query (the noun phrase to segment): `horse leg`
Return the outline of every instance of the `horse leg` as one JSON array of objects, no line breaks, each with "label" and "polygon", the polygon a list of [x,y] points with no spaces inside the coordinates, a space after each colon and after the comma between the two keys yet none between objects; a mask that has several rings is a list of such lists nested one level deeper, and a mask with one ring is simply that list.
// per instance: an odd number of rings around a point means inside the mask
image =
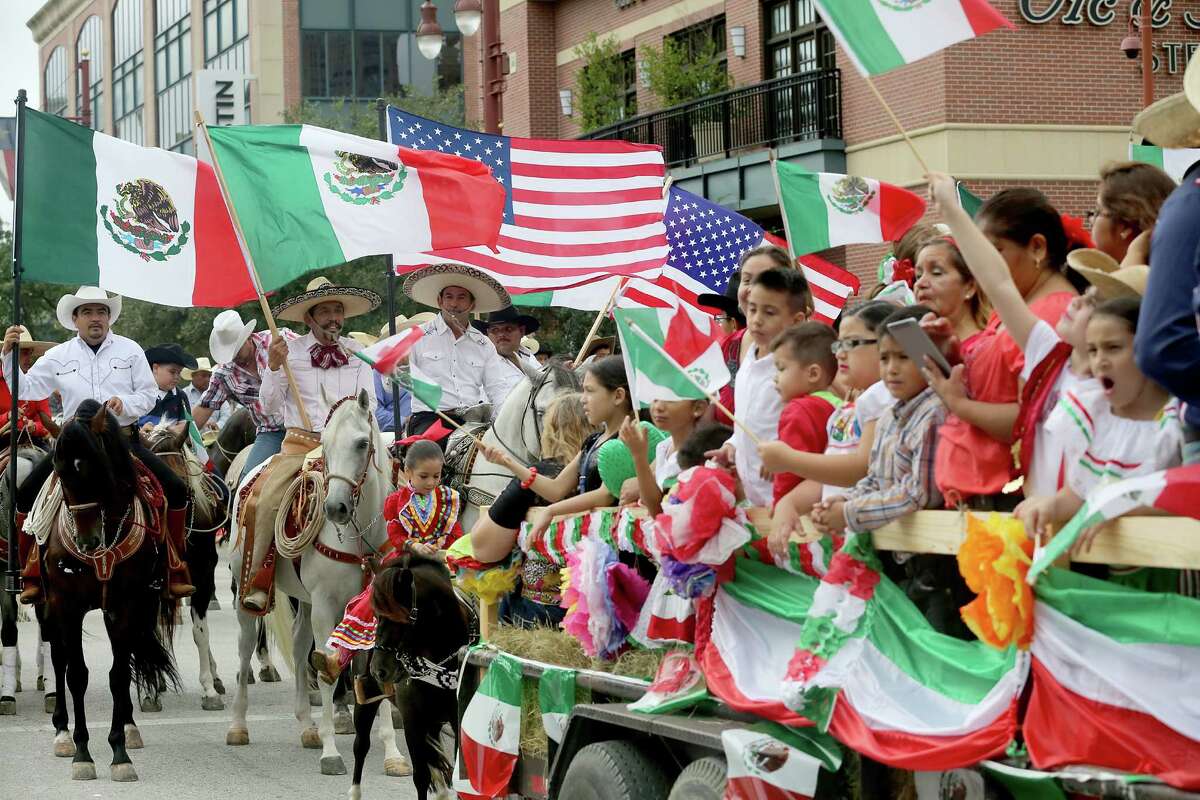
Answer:
[{"label": "horse leg", "polygon": [[355,705],[354,716],[355,736],[353,748],[354,756],[354,768],[351,788],[348,795],[351,800],[360,800],[363,769],[370,747],[370,735],[372,725],[379,709],[379,702]]},{"label": "horse leg", "polygon": [[16,704],[15,693],[20,691],[20,662],[17,644],[17,609],[14,595],[3,590],[0,594],[0,660],[0,715],[16,715]]},{"label": "horse leg", "polygon": [[353,733],[354,729],[348,700],[351,696],[351,678],[349,670],[344,670],[334,685],[334,733],[343,735]]},{"label": "horse leg", "polygon": [[385,758],[384,760],[385,774],[391,777],[404,777],[412,774],[412,767],[408,760],[398,748],[395,730],[391,722],[392,703],[385,699],[381,701],[381,710],[380,739],[384,749]]},{"label": "horse leg", "polygon": [[109,673],[109,686],[113,701],[112,721],[108,738],[114,754],[110,768],[111,779],[116,782],[130,782],[139,780],[127,751],[126,726],[132,728],[131,669],[131,648],[125,639],[129,635],[122,627],[122,623],[109,622],[111,618],[106,614],[105,618],[113,654],[113,663]]},{"label": "horse leg", "polygon": [[[336,747],[333,713],[334,702],[333,687],[323,681],[319,681],[323,704],[319,732],[322,744],[321,773],[327,775],[340,775],[347,774],[345,764]],[[313,604],[310,608],[311,623],[309,637],[303,652],[306,660],[310,642],[316,639],[324,644],[336,623],[340,620],[344,604],[337,604],[336,609],[337,619],[334,618],[334,608]],[[301,671],[299,666],[306,662],[297,660],[297,672]]]},{"label": "horse leg", "polygon": [[207,597],[203,603],[192,602],[191,611],[193,638],[197,649],[199,661],[199,677],[202,693],[202,709],[208,711],[224,710],[224,702],[215,688],[212,667],[212,656],[209,644],[209,635],[206,618],[207,610]]},{"label": "horse leg", "polygon": [[257,656],[260,667],[258,675],[261,680],[266,683],[281,682],[281,676],[273,664],[267,641],[265,625],[259,627],[258,633]]},{"label": "horse leg", "polygon": [[247,724],[248,694],[248,684],[252,671],[251,659],[254,647],[257,618],[245,612],[235,603],[234,608],[239,624],[238,650],[239,656],[239,668],[237,674],[237,687],[233,704],[232,720],[226,736],[226,744],[232,746],[249,745],[249,736]]},{"label": "horse leg", "polygon": [[293,671],[295,678],[295,716],[300,725],[302,746],[307,749],[316,749],[321,747],[321,735],[317,726],[313,721],[309,696],[308,671],[305,667],[312,644],[312,633],[310,620],[311,608],[308,603],[299,603],[293,625]]},{"label": "horse leg", "polygon": [[[75,753],[72,765],[72,780],[94,780],[96,776],[95,766],[88,747],[89,741],[84,700],[88,682],[88,670],[84,658],[82,640],[83,614],[75,611],[69,619],[59,614],[56,623],[58,633],[66,663],[66,683],[71,695],[76,722],[74,732]],[[60,705],[65,705],[65,698],[60,698]]]}]

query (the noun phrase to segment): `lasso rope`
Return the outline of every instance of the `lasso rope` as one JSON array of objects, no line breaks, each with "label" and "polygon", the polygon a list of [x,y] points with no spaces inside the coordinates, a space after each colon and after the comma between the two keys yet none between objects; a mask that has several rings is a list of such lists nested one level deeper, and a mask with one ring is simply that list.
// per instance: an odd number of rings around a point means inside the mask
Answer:
[{"label": "lasso rope", "polygon": [[[45,545],[56,523],[60,524],[64,529],[70,529],[72,522],[67,504],[64,501],[61,483],[56,476],[52,476],[41,489],[26,520],[25,529],[28,534],[34,536],[39,546]],[[132,501],[132,526],[146,527],[145,500],[136,492]],[[120,540],[120,529],[113,544],[97,549],[88,555],[100,555],[116,547]]]},{"label": "lasso rope", "polygon": [[[287,488],[283,494],[274,526],[274,535],[278,556],[285,559],[299,558],[319,535],[325,521],[323,510],[325,496],[322,475],[320,471],[303,469]],[[294,535],[289,534],[287,522],[292,515],[292,505],[298,500],[295,516],[296,528]]]}]

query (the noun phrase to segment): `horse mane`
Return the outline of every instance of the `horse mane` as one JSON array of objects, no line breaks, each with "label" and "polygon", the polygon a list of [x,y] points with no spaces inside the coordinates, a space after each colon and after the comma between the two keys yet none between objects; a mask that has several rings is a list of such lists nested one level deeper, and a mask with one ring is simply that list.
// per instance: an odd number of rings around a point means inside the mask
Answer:
[{"label": "horse mane", "polygon": [[556,385],[561,389],[566,389],[572,391],[578,391],[582,385],[581,380],[575,371],[567,367],[563,361],[559,360],[552,360],[547,363],[545,368]]},{"label": "horse mane", "polygon": [[[436,603],[438,611],[459,610],[460,606],[447,567],[438,559],[414,553],[407,554],[387,564],[372,580],[372,601],[377,614],[394,616],[401,611],[408,612],[413,606],[415,599],[418,610],[426,608],[432,596],[442,593],[453,605],[448,610],[443,603]],[[414,625],[414,629],[428,624],[428,614],[420,613]],[[440,630],[446,630],[447,620],[440,613],[436,622]],[[418,593],[419,597],[413,598],[414,590]]]},{"label": "horse mane", "polygon": [[[111,488],[126,488],[132,492],[136,486],[136,476],[129,442],[125,437],[115,416],[95,400],[89,399],[81,403],[74,416],[64,422],[55,445],[55,454],[65,458],[69,452],[75,458],[79,452],[90,461],[107,463],[108,468],[100,471],[110,483]],[[107,423],[99,435],[92,430],[91,424],[98,412],[107,415]]]},{"label": "horse mane", "polygon": [[166,452],[159,449],[162,444],[167,443],[177,448],[185,463],[185,474],[181,476],[188,485],[194,509],[197,513],[207,516],[215,510],[215,500],[206,489],[205,465],[201,463],[190,445],[190,438],[186,428],[177,440],[170,430],[170,426],[179,422],[163,418],[152,430],[149,435],[151,452],[158,454]]}]

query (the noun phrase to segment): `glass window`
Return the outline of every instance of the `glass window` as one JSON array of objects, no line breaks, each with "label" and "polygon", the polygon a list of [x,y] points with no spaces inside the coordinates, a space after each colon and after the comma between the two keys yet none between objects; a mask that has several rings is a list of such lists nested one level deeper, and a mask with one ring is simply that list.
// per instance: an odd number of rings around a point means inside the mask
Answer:
[{"label": "glass window", "polygon": [[725,16],[722,14],[683,29],[670,35],[676,41],[686,46],[689,55],[694,56],[706,46],[713,46],[721,62],[725,64],[726,38],[726,27]]},{"label": "glass window", "polygon": [[142,80],[144,56],[141,0],[118,0],[112,13],[113,69],[112,81],[113,89],[113,113],[116,136],[138,144],[144,143],[142,112],[144,100]]},{"label": "glass window", "polygon": [[624,99],[622,111],[622,118],[630,118],[637,115],[637,68],[634,48],[621,53],[621,57],[624,80]]},{"label": "glass window", "polygon": [[301,78],[303,95],[307,97],[327,97],[325,32],[303,31],[301,45]]},{"label": "glass window", "polygon": [[355,61],[356,77],[353,91],[355,96],[364,97],[380,96],[382,83],[382,71],[381,34],[377,32],[366,32],[360,31],[355,34]]},{"label": "glass window", "polygon": [[300,24],[302,29],[322,29],[345,30],[352,28],[351,17],[351,3],[347,0],[301,0],[300,11]]},{"label": "glass window", "polygon": [[[104,62],[103,55],[103,37],[102,22],[99,16],[93,14],[85,22],[80,31],[76,45],[76,64],[81,63],[85,56],[89,59],[89,92],[93,130],[103,130],[103,113],[102,99]],[[75,106],[77,115],[83,115],[82,81],[82,75],[80,71],[77,81]]]},{"label": "glass window", "polygon": [[328,72],[328,92],[330,97],[354,97],[353,81],[354,77],[352,45],[351,33],[339,31],[326,34]]},{"label": "glass window", "polygon": [[410,9],[416,9],[417,5],[391,0],[354,0],[354,27],[361,29],[396,30],[408,30],[410,23]]},{"label": "glass window", "polygon": [[443,91],[462,83],[462,65],[461,32],[446,30],[445,35],[445,42],[437,60],[437,89]]},{"label": "glass window", "polygon": [[44,72],[44,98],[43,107],[47,112],[58,115],[66,115],[68,107],[67,85],[68,69],[68,59],[65,47],[59,46],[54,49],[47,60]]},{"label": "glass window", "polygon": [[[205,61],[207,66],[248,38],[248,0],[204,0],[205,28]],[[220,66],[238,67],[245,66],[241,63],[234,65],[224,63]]]},{"label": "glass window", "polygon": [[766,32],[766,68],[770,79],[820,69],[832,69],[836,67],[835,53],[832,36],[818,14],[811,0],[778,0],[765,5],[765,16],[769,21]]},{"label": "glass window", "polygon": [[189,79],[191,72],[191,25],[189,0],[157,0],[155,24],[156,92],[158,136],[159,146],[180,152],[192,153],[191,83]]}]

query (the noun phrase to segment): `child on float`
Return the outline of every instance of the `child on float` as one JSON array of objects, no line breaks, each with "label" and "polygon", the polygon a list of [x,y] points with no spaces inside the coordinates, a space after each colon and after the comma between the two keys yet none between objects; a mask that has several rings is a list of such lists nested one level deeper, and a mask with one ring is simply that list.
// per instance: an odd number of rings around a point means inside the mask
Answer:
[{"label": "child on float", "polygon": [[[459,518],[461,503],[458,492],[441,483],[445,456],[437,443],[419,439],[409,447],[404,458],[404,475],[407,483],[386,498],[383,513],[387,526],[388,541],[393,551],[386,559],[390,560],[400,557],[406,552],[445,559],[445,552],[462,534]],[[309,661],[323,680],[332,685],[357,651],[371,649],[375,644],[376,614],[373,604],[372,586],[368,586],[348,603],[342,620],[334,628],[325,644],[325,650],[315,649]]]},{"label": "child on float", "polygon": [[666,434],[654,450],[652,462],[650,456],[648,430],[627,417],[619,430],[619,438],[631,454],[636,474],[634,481],[627,484],[621,498],[623,505],[629,498],[631,485],[635,496],[653,517],[660,513],[662,498],[675,484],[682,469],[678,457],[679,451],[709,411],[709,400],[667,400],[655,399],[650,403],[650,420],[653,426]]},{"label": "child on float", "polygon": [[802,273],[792,268],[773,268],[760,273],[751,284],[746,304],[747,334],[751,342],[735,379],[735,413],[749,431],[737,425],[729,442],[713,455],[722,465],[735,467],[746,498],[754,506],[771,506],[773,502],[773,483],[758,454],[758,444],[750,433],[762,442],[776,440],[783,401],[775,385],[775,361],[770,349],[772,342],[790,326],[804,322],[813,305],[808,284]]},{"label": "child on float", "polygon": [[789,473],[802,478],[801,482],[775,504],[769,543],[772,552],[781,557],[786,555],[789,538],[798,530],[800,518],[808,514],[817,500],[829,500],[842,495],[866,476],[877,420],[895,400],[881,379],[878,341],[883,321],[898,310],[891,302],[871,301],[843,314],[838,330],[838,339],[830,345],[837,362],[838,377],[850,391],[849,399],[829,416],[826,428],[827,443],[823,454],[801,453],[781,441],[766,442],[758,449],[765,467],[774,474]]},{"label": "child on float", "polygon": [[[1141,301],[1133,296],[1103,302],[1092,313],[1086,329],[1087,354],[1093,381],[1063,391],[1058,407],[1074,423],[1063,446],[1066,477],[1063,487],[1051,495],[1027,498],[1015,511],[1031,536],[1049,536],[1077,512],[1090,492],[1108,483],[1169,468],[1181,464],[1183,440],[1178,401],[1138,370],[1133,351]],[[1076,552],[1088,550],[1101,525],[1085,531],[1076,544]]]}]

